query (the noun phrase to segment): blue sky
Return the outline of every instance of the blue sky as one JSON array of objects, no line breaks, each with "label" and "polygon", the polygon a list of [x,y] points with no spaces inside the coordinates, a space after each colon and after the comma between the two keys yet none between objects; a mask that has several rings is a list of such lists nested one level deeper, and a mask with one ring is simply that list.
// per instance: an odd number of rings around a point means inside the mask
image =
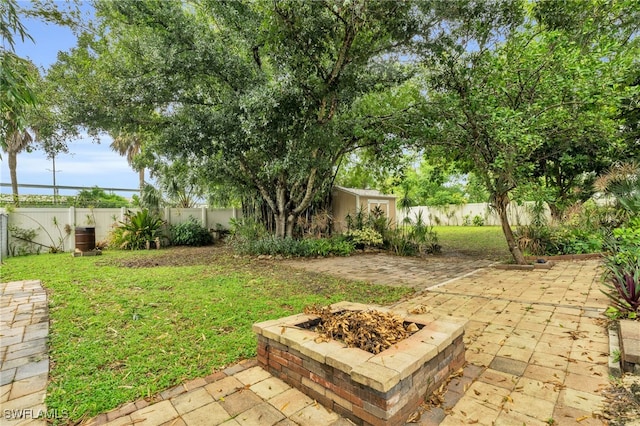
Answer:
[{"label": "blue sky", "polygon": [[[106,138],[99,144],[93,143],[90,138],[68,141],[69,154],[60,154],[56,159],[56,185],[136,189],[138,185],[138,173],[132,170],[124,157],[119,156],[109,148],[111,140]],[[23,23],[34,40],[22,42],[18,39],[16,45],[16,53],[20,56],[28,58],[42,69],[46,69],[55,62],[59,51],[67,51],[76,45],[76,38],[69,29],[26,18]],[[17,164],[18,183],[23,184],[53,185],[52,163],[40,149],[30,153],[24,152],[18,155]],[[0,182],[11,183],[5,154],[3,153],[0,170]],[[20,188],[20,194],[53,194],[52,190]],[[62,195],[75,195],[77,190],[62,190],[58,191]],[[1,193],[10,193],[12,189],[0,186]],[[134,193],[128,192],[118,193],[128,198]]]}]

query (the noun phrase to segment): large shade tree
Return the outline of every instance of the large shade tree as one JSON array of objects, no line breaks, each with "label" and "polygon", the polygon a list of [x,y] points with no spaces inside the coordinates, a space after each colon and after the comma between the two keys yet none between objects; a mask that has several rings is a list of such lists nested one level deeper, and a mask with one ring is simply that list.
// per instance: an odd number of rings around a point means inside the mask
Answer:
[{"label": "large shade tree", "polygon": [[[60,85],[86,97],[71,96],[79,124],[111,132],[132,132],[141,127],[155,135],[145,147],[166,163],[178,161],[195,169],[213,185],[225,184],[259,194],[274,215],[277,236],[291,235],[296,218],[310,205],[333,174],[336,164],[343,155],[362,145],[383,143],[385,138],[371,138],[362,130],[389,120],[389,116],[353,112],[367,104],[358,101],[365,95],[387,91],[409,78],[408,66],[397,62],[398,55],[408,52],[407,46],[427,40],[414,35],[427,33],[431,15],[419,13],[412,2],[364,1],[280,1],[222,2],[216,1],[164,2],[136,1],[96,2],[96,11],[102,25],[102,35],[66,57],[58,64]],[[77,88],[84,80],[92,84],[84,90]]]},{"label": "large shade tree", "polygon": [[[634,43],[620,37],[609,37],[613,33],[599,30],[590,31],[589,20],[583,22],[585,26],[579,32],[545,28],[531,16],[524,15],[522,20],[505,21],[509,25],[497,26],[504,11],[488,11],[487,18],[495,12],[496,19],[461,21],[459,26],[452,26],[450,46],[435,58],[438,65],[428,76],[429,89],[424,115],[431,118],[425,136],[426,145],[440,147],[437,153],[455,160],[481,178],[490,195],[492,205],[500,216],[503,231],[514,260],[521,264],[526,262],[512,232],[507,213],[513,189],[535,179],[541,165],[554,163],[554,167],[547,167],[543,172],[558,170],[576,175],[590,169],[619,143],[618,124],[615,119],[616,108],[625,94],[625,87],[619,84],[633,60]],[[589,155],[588,167],[580,167],[574,163]],[[574,9],[562,9],[566,14],[589,5],[586,1],[582,7],[573,3]],[[551,180],[557,175],[549,173]]]}]

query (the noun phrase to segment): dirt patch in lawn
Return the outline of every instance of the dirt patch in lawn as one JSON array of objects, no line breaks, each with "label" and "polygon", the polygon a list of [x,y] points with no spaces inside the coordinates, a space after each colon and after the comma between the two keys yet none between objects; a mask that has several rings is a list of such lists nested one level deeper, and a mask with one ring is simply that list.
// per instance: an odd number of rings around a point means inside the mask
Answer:
[{"label": "dirt patch in lawn", "polygon": [[223,245],[217,245],[215,246],[193,247],[171,247],[148,253],[139,252],[144,255],[121,259],[123,258],[106,260],[101,264],[114,264],[121,267],[134,268],[145,268],[171,266],[184,266],[205,265],[219,262],[221,257],[232,257],[231,249]]}]

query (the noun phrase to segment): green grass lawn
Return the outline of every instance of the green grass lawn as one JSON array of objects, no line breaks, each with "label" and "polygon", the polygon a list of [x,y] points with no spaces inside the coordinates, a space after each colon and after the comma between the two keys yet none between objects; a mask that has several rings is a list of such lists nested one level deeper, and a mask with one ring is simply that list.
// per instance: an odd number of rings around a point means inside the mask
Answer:
[{"label": "green grass lawn", "polygon": [[51,380],[46,401],[48,409],[70,412],[70,423],[112,409],[123,403],[154,394],[186,380],[207,375],[220,368],[256,354],[256,339],[250,327],[253,323],[301,312],[304,306],[316,303],[327,304],[343,300],[366,303],[388,304],[406,295],[412,290],[363,284],[290,269],[282,266],[276,261],[261,261],[234,256],[220,248],[173,249],[137,252],[105,252],[103,256],[73,258],[68,254],[51,254],[9,258],[2,267],[2,281],[40,279],[48,292],[50,305],[50,340]]},{"label": "green grass lawn", "polygon": [[505,238],[500,226],[435,226],[434,229],[438,235],[439,243],[443,246],[442,251],[444,255],[456,253],[471,256],[497,260],[507,260],[511,258]]}]

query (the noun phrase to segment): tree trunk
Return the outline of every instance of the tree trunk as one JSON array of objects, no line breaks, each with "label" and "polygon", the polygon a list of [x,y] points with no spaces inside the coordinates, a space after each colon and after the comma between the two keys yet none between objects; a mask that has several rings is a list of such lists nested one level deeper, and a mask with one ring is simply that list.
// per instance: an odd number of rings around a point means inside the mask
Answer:
[{"label": "tree trunk", "polygon": [[144,167],[139,170],[139,186],[141,196],[145,185],[145,169]]},{"label": "tree trunk", "polygon": [[13,202],[15,207],[19,207],[19,195],[18,190],[17,171],[16,173],[17,167],[17,153],[10,149],[7,151],[8,157],[8,167],[9,165],[11,183],[12,191]]},{"label": "tree trunk", "polygon": [[498,212],[500,219],[503,233],[506,239],[510,253],[511,253],[516,264],[523,265],[527,263],[518,245],[508,220],[507,212],[507,208],[510,202],[508,194],[494,194],[493,199],[495,208]]},{"label": "tree trunk", "polygon": [[275,231],[275,236],[278,238],[284,238],[286,234],[287,230],[286,223],[287,223],[285,214],[280,212],[276,212],[275,217],[276,224]]},{"label": "tree trunk", "polygon": [[289,238],[293,238],[293,232],[295,221],[297,216],[293,214],[289,214],[286,221],[286,236]]},{"label": "tree trunk", "polygon": [[276,205],[277,209],[274,213],[276,221],[276,225],[275,236],[278,238],[284,238],[287,234],[287,217],[288,215],[286,209],[286,190],[283,185],[279,185],[276,189]]}]

